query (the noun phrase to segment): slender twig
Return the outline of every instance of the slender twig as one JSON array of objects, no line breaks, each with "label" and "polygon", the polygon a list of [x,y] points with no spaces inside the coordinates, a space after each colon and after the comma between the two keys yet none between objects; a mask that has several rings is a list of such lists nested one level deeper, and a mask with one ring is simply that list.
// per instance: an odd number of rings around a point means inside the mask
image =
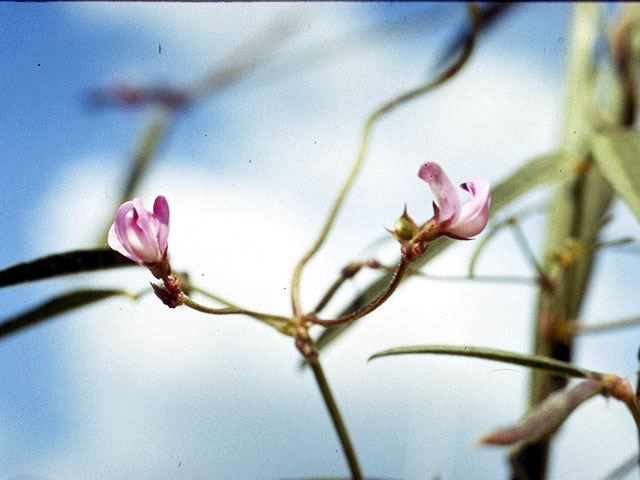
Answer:
[{"label": "slender twig", "polygon": [[535,285],[539,283],[538,278],[512,275],[477,275],[471,276],[439,275],[435,275],[419,272],[409,271],[407,275],[415,275],[428,280],[451,282],[463,282],[468,281],[494,283],[507,283],[520,284]]},{"label": "slender twig", "polygon": [[[492,282],[499,283],[510,283],[533,284],[539,283],[539,279],[533,277],[529,277],[512,275],[442,275],[428,274],[410,266],[405,274],[408,276],[416,276],[430,280],[450,282],[467,281]],[[395,271],[395,267],[381,264],[374,260],[363,262],[362,265],[391,272]]]},{"label": "slender twig", "polygon": [[576,321],[567,322],[563,327],[564,331],[566,328],[566,334],[569,335],[601,332],[616,329],[640,325],[640,317],[632,317],[630,318],[613,321],[594,324],[586,324]]},{"label": "slender twig", "polygon": [[504,228],[508,226],[515,221],[520,221],[528,216],[546,211],[547,201],[528,206],[518,211],[507,217],[493,223],[490,229],[486,231],[480,240],[477,244],[470,261],[468,271],[468,275],[472,278],[475,274],[475,268],[481,254],[489,243],[494,237],[498,233]]},{"label": "slender twig", "polygon": [[394,267],[386,267],[375,260],[368,260],[366,261],[350,263],[343,268],[340,275],[332,284],[315,307],[312,313],[318,313],[326,306],[346,280],[353,278],[364,268],[367,267],[373,269],[377,269],[381,268],[393,271]]},{"label": "slender twig", "polygon": [[[630,412],[633,417],[637,429],[638,441],[640,446],[640,408],[638,404],[638,397],[635,395],[630,396],[632,397],[626,399],[625,403]],[[638,458],[638,463],[640,463],[640,458]]]},{"label": "slender twig", "polygon": [[182,304],[197,311],[204,313],[218,315],[230,315],[237,314],[246,315],[259,320],[277,329],[281,332],[290,335],[294,334],[293,330],[290,326],[290,319],[286,317],[258,312],[244,309],[231,307],[217,308],[208,307],[199,303],[184,295],[182,299]]},{"label": "slender twig", "polygon": [[321,299],[316,306],[313,311],[315,313],[319,313],[329,302],[345,281],[350,278],[346,276],[342,275],[336,279]]},{"label": "slender twig", "polygon": [[353,312],[339,317],[335,319],[327,320],[317,318],[314,313],[304,317],[313,323],[328,327],[334,326],[353,321],[366,315],[372,312],[384,303],[391,295],[399,285],[410,264],[406,260],[401,259],[388,285],[373,301],[361,308]]},{"label": "slender twig", "polygon": [[[635,394],[637,398],[640,398],[640,368],[636,373],[636,389]],[[638,360],[640,360],[640,349],[639,349],[637,354],[638,356]]]},{"label": "slender twig", "polygon": [[294,315],[298,316],[302,314],[299,291],[301,274],[306,264],[321,247],[331,228],[346,196],[353,183],[366,155],[371,131],[377,120],[400,105],[428,92],[453,77],[463,66],[470,56],[475,42],[475,38],[480,21],[480,12],[476,4],[472,2],[468,4],[472,22],[473,32],[457,61],[437,78],[431,82],[397,97],[382,106],[372,113],[366,122],[362,135],[358,156],[347,177],[331,209],[328,217],[318,237],[306,253],[301,258],[295,268],[291,284],[291,299]]},{"label": "slender twig", "polygon": [[[539,283],[538,278],[512,275],[447,275],[440,275],[428,274],[416,269],[409,267],[405,275],[408,276],[417,276],[428,280],[450,282],[468,282],[505,283],[535,285]],[[378,269],[393,272],[396,267],[384,265],[374,259],[368,261],[351,263],[342,270],[341,274],[331,285],[313,310],[316,314],[326,307],[326,306],[346,280],[353,278],[364,267],[368,267],[374,269]]]},{"label": "slender twig", "polygon": [[347,430],[321,365],[318,358],[309,362],[315,378],[334,425],[336,432],[338,436],[351,473],[352,480],[361,480],[363,479],[356,455]]},{"label": "slender twig", "polygon": [[202,288],[194,285],[190,282],[184,279],[181,279],[182,283],[184,289],[196,292],[201,294],[211,299],[228,307],[239,309],[242,308],[237,305]]},{"label": "slender twig", "polygon": [[[233,314],[232,310],[237,310],[235,313],[244,314],[253,318],[284,323],[289,323],[290,319],[287,317],[257,312],[243,308],[206,290],[194,285],[186,279],[181,279],[183,287],[186,291],[191,291],[199,293],[211,299],[228,307],[227,312],[222,314]],[[212,312],[204,312],[207,313],[215,313],[215,310],[226,310],[211,308]],[[210,307],[200,306],[206,309]],[[193,303],[197,303],[192,300],[194,299],[190,299]]]},{"label": "slender twig", "polygon": [[[353,312],[331,320],[318,319],[315,314],[325,307],[328,302],[345,280],[351,277],[343,275],[336,280],[325,294],[312,313],[308,318],[313,323],[328,327],[334,326],[352,321],[362,317],[373,311],[386,301],[397,287],[404,276],[415,275],[429,280],[446,281],[472,281],[504,283],[537,284],[540,281],[535,278],[512,276],[476,276],[472,277],[466,276],[439,276],[426,274],[417,270],[413,270],[404,260],[395,268],[394,274],[390,282],[383,292],[370,303]],[[375,262],[364,262],[361,264],[353,264],[356,265],[368,266],[376,264],[376,268],[380,268],[386,270],[393,270],[392,267],[384,266]]]},{"label": "slender twig", "polygon": [[508,223],[521,250],[538,274],[540,279],[540,283],[543,288],[551,286],[551,281],[541,265],[538,261],[523,232],[518,223],[517,219],[514,218]]}]

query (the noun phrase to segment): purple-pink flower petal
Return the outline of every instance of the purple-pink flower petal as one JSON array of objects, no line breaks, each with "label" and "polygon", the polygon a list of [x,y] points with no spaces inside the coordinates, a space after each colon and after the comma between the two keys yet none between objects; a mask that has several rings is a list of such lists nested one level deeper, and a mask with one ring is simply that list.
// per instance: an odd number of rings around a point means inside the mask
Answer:
[{"label": "purple-pink flower petal", "polygon": [[455,222],[448,226],[446,231],[453,236],[460,238],[468,239],[480,233],[485,227],[488,221],[489,211],[491,203],[491,194],[488,180],[478,178],[461,185],[466,190],[470,193],[471,197],[467,202],[462,205],[460,212]]},{"label": "purple-pink flower petal", "polygon": [[141,200],[137,198],[131,201],[126,202],[118,209],[114,223],[109,230],[108,241],[110,247],[134,261],[147,266],[161,263],[166,261],[167,243],[169,228],[169,209],[165,197],[158,196],[154,204],[154,213],[145,210]]},{"label": "purple-pink flower petal", "polygon": [[436,200],[435,202],[438,207],[435,211],[435,219],[439,222],[455,221],[455,217],[458,213],[460,209],[460,202],[456,192],[455,188],[441,167],[436,162],[429,162],[422,165],[419,171],[418,176],[428,184]]},{"label": "purple-pink flower petal", "polygon": [[109,231],[108,240],[110,247],[131,259],[136,261],[129,252],[131,251],[131,247],[129,243],[128,238],[123,232],[125,232],[124,224],[126,217],[134,210],[133,202],[129,201],[121,205],[116,214],[115,220]]},{"label": "purple-pink flower petal", "polygon": [[165,247],[163,254],[166,254],[166,250],[168,241],[169,227],[169,208],[167,200],[164,196],[158,196],[155,200],[153,210],[155,215],[159,222],[158,241],[159,245],[164,245]]},{"label": "purple-pink flower petal", "polygon": [[461,204],[454,187],[445,173],[439,165],[432,161],[423,165],[420,169],[418,175],[421,179],[428,183],[436,200],[434,204],[434,218],[436,230],[439,234],[461,239],[469,239],[478,234],[484,229],[487,223],[491,201],[491,195],[489,182],[481,178],[477,178],[461,185],[463,189],[468,191],[471,197],[467,202]]}]

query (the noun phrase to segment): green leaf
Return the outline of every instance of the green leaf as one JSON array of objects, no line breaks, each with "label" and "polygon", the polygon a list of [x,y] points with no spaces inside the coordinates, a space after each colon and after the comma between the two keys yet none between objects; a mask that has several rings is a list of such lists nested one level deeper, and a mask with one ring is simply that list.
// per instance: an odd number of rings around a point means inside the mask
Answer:
[{"label": "green leaf", "polygon": [[[527,162],[498,184],[492,187],[492,204],[490,214],[494,215],[507,205],[532,189],[538,186],[556,179],[563,175],[563,157],[561,153],[556,152],[549,154],[535,157]],[[372,300],[383,290],[390,280],[390,273],[380,277],[370,285],[344,309],[339,313],[342,315],[353,311]],[[421,268],[451,245],[457,241],[445,237],[441,237],[431,243],[423,256],[413,264],[413,268]],[[329,345],[351,326],[354,322],[323,330],[315,342],[319,351]]]},{"label": "green leaf", "polygon": [[83,307],[114,296],[125,296],[135,300],[138,296],[123,290],[117,289],[100,289],[92,290],[84,289],[74,291],[54,297],[43,303],[22,313],[7,319],[0,323],[0,339],[8,336],[57,316],[75,309]]},{"label": "green leaf", "polygon": [[45,279],[63,275],[73,274],[119,267],[136,266],[137,264],[111,249],[97,249],[95,250],[80,250],[51,255],[28,262],[17,264],[0,270],[0,288],[17,284]]},{"label": "green leaf", "polygon": [[494,215],[500,210],[516,199],[538,186],[555,180],[567,174],[563,154],[554,151],[554,153],[538,156],[527,162],[498,184],[492,187],[491,191],[492,197],[491,214]]},{"label": "green leaf", "polygon": [[592,372],[552,358],[539,355],[524,354],[490,348],[469,346],[435,345],[419,345],[393,348],[376,353],[369,358],[369,360],[376,358],[395,355],[420,354],[433,354],[463,356],[492,360],[518,365],[549,372],[560,376],[582,378],[592,378]]},{"label": "green leaf", "polygon": [[593,153],[594,158],[602,174],[611,185],[615,191],[629,206],[640,221],[640,134],[633,131],[616,130],[611,132],[595,136],[592,141]]}]

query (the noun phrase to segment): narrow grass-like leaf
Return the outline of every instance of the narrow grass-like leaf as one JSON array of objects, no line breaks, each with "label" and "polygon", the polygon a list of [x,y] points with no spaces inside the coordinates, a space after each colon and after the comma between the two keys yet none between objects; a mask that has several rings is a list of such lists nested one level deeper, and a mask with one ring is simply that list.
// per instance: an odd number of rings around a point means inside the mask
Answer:
[{"label": "narrow grass-like leaf", "polygon": [[434,354],[472,357],[503,362],[545,371],[560,376],[582,378],[589,378],[595,373],[552,358],[539,355],[524,354],[502,350],[482,347],[446,345],[419,345],[415,346],[398,347],[378,352],[371,356],[369,360],[377,358],[395,355],[422,354]]},{"label": "narrow grass-like leaf", "polygon": [[137,298],[137,295],[132,294],[124,290],[116,289],[84,289],[69,292],[52,298],[33,308],[5,320],[0,323],[0,339],[4,338],[15,333],[43,322],[62,314],[115,296],[125,296],[132,299]]},{"label": "narrow grass-like leaf", "polygon": [[558,152],[537,156],[525,163],[506,178],[491,188],[492,198],[491,214],[494,215],[500,210],[527,192],[538,186],[555,180],[567,174],[567,169],[563,161],[563,154]]},{"label": "narrow grass-like leaf", "polygon": [[136,266],[137,264],[111,249],[82,250],[71,251],[39,258],[31,261],[17,264],[0,270],[0,288],[8,286],[66,275],[119,267]]},{"label": "narrow grass-like leaf", "polygon": [[640,134],[634,131],[626,131],[618,130],[595,136],[592,143],[594,157],[601,172],[616,192],[628,205],[640,221]]}]

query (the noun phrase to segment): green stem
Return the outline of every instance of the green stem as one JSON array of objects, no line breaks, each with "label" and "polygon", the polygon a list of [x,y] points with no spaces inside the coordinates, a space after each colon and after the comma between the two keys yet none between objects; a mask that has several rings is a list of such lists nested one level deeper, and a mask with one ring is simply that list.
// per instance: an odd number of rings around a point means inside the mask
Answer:
[{"label": "green stem", "polygon": [[[638,398],[633,394],[632,397],[626,400],[625,403],[631,414],[635,422],[637,429],[638,439],[640,445],[640,408],[638,405]],[[640,463],[640,456],[637,461]]]},{"label": "green stem", "polygon": [[351,473],[352,480],[363,480],[362,474],[357,459],[355,451],[352,444],[347,430],[326,378],[322,367],[318,358],[309,362],[316,381],[332,420],[335,429],[338,436]]},{"label": "green stem", "polygon": [[392,267],[385,267],[375,260],[369,260],[371,261],[357,262],[353,262],[349,264],[342,269],[340,277],[335,280],[314,309],[313,313],[318,313],[326,306],[346,280],[354,278],[362,269],[366,267],[374,269],[379,268],[384,268],[393,272],[394,268]]},{"label": "green stem", "polygon": [[538,274],[541,286],[550,286],[552,283],[548,276],[537,259],[518,222],[514,217],[509,224],[516,240],[522,252],[527,259]]},{"label": "green stem", "polygon": [[223,315],[242,314],[260,320],[285,334],[294,335],[290,328],[290,319],[286,317],[258,312],[235,307],[213,308],[200,304],[184,294],[182,304],[197,311],[208,314]]},{"label": "green stem", "polygon": [[387,286],[373,301],[361,308],[353,312],[339,317],[335,319],[327,320],[317,318],[314,314],[308,316],[308,320],[315,324],[321,325],[327,327],[331,327],[350,322],[358,319],[372,312],[384,303],[391,295],[399,285],[410,264],[406,260],[401,259],[390,282]]},{"label": "green stem", "polygon": [[475,39],[481,20],[481,13],[476,4],[471,1],[468,6],[472,22],[472,34],[456,62],[434,80],[395,98],[380,107],[371,114],[367,120],[362,134],[359,152],[357,158],[348,175],[331,209],[328,217],[317,239],[299,261],[295,268],[291,285],[291,299],[294,315],[299,316],[303,313],[300,301],[300,280],[302,272],[306,264],[321,247],[331,228],[348,192],[351,187],[367,153],[370,136],[374,125],[380,118],[397,107],[422,95],[441,85],[450,79],[464,66],[471,54],[475,43]]},{"label": "green stem", "polygon": [[631,318],[595,324],[583,324],[577,321],[573,321],[567,322],[566,327],[567,332],[571,335],[580,334],[604,332],[616,329],[640,325],[640,317],[631,317]]},{"label": "green stem", "polygon": [[319,313],[329,302],[342,285],[349,277],[342,275],[336,279],[316,306],[313,311],[315,313]]}]

